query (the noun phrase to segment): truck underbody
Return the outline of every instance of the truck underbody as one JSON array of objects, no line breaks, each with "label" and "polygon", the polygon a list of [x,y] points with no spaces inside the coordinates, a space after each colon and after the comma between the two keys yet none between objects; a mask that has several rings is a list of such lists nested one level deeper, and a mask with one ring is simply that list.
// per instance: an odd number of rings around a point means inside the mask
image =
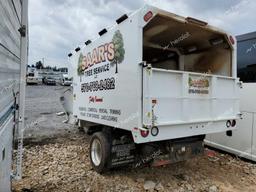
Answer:
[{"label": "truck underbody", "polygon": [[[131,167],[136,168],[147,166],[160,166],[168,164],[175,163],[187,160],[200,155],[203,155],[204,151],[204,146],[203,142],[206,135],[201,135],[183,138],[173,139],[169,140],[137,144],[134,143],[133,138],[131,132],[117,128],[113,128],[102,125],[93,125],[88,122],[80,121],[79,126],[80,130],[84,130],[87,134],[91,136],[90,147],[90,157],[91,163],[96,171],[100,173],[107,171],[107,170],[127,165]],[[101,151],[105,151],[102,153],[105,155],[101,155]]]}]

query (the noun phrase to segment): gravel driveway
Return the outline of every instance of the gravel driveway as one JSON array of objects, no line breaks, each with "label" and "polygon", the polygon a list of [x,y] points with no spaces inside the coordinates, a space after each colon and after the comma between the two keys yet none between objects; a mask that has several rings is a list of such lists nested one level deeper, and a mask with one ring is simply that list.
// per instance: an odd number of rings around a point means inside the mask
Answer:
[{"label": "gravel driveway", "polygon": [[99,175],[91,169],[88,154],[88,144],[89,138],[85,135],[77,130],[74,126],[62,123],[66,116],[56,116],[57,112],[63,111],[59,101],[59,96],[64,87],[56,86],[27,86],[26,113],[26,124],[27,126],[26,133],[23,170],[23,180],[13,183],[13,191],[20,191],[32,192],[40,191],[63,192],[68,191],[72,192],[81,191],[89,192],[90,191],[146,191],[174,191],[178,192],[195,191],[207,191],[211,192],[224,191],[256,191],[256,165],[250,162],[247,162],[230,155],[221,153],[206,149],[205,155],[189,161],[182,163],[155,168],[149,167],[143,167],[134,169],[128,168],[124,168],[110,172],[104,175]]}]

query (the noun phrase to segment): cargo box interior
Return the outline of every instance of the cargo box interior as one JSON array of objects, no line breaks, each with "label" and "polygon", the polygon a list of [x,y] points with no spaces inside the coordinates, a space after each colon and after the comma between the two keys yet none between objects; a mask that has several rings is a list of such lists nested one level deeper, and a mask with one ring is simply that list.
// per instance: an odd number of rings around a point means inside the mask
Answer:
[{"label": "cargo box interior", "polygon": [[226,76],[231,76],[232,66],[232,51],[225,34],[211,30],[209,28],[189,22],[184,22],[168,16],[158,14],[143,28],[143,60],[150,64],[155,68],[160,68],[170,70],[176,70],[194,72],[216,74]]}]

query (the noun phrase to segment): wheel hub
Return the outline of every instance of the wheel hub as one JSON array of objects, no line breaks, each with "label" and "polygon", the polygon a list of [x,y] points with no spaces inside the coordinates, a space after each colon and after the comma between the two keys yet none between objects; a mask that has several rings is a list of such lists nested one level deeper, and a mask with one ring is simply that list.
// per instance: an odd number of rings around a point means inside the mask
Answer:
[{"label": "wheel hub", "polygon": [[100,141],[98,139],[94,139],[92,143],[91,154],[92,162],[93,162],[95,166],[99,166],[101,162],[102,158],[102,147]]}]

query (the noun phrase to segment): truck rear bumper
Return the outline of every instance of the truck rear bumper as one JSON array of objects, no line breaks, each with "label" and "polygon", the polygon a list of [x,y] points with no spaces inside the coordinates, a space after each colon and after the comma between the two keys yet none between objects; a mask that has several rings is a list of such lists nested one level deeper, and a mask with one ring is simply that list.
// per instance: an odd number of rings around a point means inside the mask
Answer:
[{"label": "truck rear bumper", "polygon": [[[155,127],[144,130],[139,129],[135,127],[132,131],[133,138],[135,143],[144,143],[157,141],[174,139],[179,138],[189,137],[199,135],[203,135],[213,133],[223,132],[236,129],[236,125],[232,126],[227,123],[229,120],[220,120],[216,121],[201,122],[195,123],[197,122],[186,124],[179,123],[173,124],[162,124]],[[231,123],[233,121],[231,120],[230,120]]]}]

